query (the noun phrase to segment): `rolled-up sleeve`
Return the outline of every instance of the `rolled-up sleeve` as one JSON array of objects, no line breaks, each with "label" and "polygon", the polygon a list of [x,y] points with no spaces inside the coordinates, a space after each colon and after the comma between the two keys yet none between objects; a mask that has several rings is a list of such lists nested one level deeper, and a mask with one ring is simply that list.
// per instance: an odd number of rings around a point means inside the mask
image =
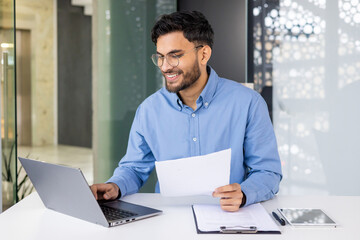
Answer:
[{"label": "rolled-up sleeve", "polygon": [[244,142],[244,162],[247,172],[245,179],[241,184],[242,190],[247,198],[245,206],[254,203],[270,199],[279,191],[279,184],[282,178],[281,165],[277,148],[276,140],[272,124],[269,115],[266,103],[260,95],[258,95],[250,106]]},{"label": "rolled-up sleeve", "polygon": [[130,194],[136,193],[141,187],[145,183],[154,167],[154,163],[155,159],[142,133],[141,119],[141,104],[136,112],[135,116],[130,132],[128,144],[126,154],[119,163],[118,167],[114,171],[114,175],[106,182],[112,182],[118,185],[120,189],[121,193],[121,197]]}]

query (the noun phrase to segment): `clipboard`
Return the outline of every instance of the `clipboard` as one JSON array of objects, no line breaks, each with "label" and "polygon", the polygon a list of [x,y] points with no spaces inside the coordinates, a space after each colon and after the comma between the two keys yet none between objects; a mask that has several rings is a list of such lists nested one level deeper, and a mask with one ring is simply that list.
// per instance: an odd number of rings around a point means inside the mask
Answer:
[{"label": "clipboard", "polygon": [[198,234],[281,234],[281,233],[280,229],[273,230],[269,231],[265,231],[260,229],[258,229],[258,227],[254,225],[250,226],[243,226],[239,225],[225,226],[219,225],[219,230],[213,231],[215,230],[209,230],[204,231],[199,228],[198,219],[195,212],[194,205],[192,205],[192,209],[196,228]]}]

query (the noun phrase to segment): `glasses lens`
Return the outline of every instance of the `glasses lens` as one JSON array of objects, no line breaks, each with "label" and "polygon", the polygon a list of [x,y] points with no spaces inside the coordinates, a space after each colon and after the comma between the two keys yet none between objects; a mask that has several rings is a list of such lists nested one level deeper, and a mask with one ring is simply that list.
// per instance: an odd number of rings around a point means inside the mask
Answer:
[{"label": "glasses lens", "polygon": [[158,56],[160,55],[154,54],[151,56],[152,61],[156,66],[161,67],[163,63],[163,59],[165,58]]},{"label": "glasses lens", "polygon": [[171,65],[173,67],[177,67],[179,64],[179,57],[174,54],[168,54],[167,56],[166,54],[166,59],[169,65]]},{"label": "glasses lens", "polygon": [[164,62],[164,58],[166,58],[167,63],[171,66],[173,67],[177,67],[179,64],[179,56],[178,56],[174,54],[169,54],[164,57],[157,54],[153,54],[151,57],[152,61],[156,66],[160,67],[162,66]]}]

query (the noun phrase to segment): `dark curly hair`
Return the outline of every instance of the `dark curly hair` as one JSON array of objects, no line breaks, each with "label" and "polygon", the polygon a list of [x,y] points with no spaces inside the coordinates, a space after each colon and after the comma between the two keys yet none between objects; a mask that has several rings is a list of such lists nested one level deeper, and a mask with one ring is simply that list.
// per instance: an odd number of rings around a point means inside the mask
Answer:
[{"label": "dark curly hair", "polygon": [[198,44],[209,45],[212,49],[213,43],[214,33],[212,28],[208,21],[202,13],[197,11],[180,11],[169,14],[162,15],[157,21],[153,27],[151,31],[151,38],[155,45],[157,44],[157,40],[159,37],[168,33],[179,31],[183,32],[185,38],[190,42],[194,42]]}]

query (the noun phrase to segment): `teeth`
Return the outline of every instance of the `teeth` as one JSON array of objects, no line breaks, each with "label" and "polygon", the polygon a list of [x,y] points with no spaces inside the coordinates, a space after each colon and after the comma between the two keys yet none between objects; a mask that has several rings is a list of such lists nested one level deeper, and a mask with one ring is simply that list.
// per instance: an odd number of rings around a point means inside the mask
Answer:
[{"label": "teeth", "polygon": [[171,75],[166,75],[170,78],[172,78],[177,76],[179,74],[175,74]]}]

